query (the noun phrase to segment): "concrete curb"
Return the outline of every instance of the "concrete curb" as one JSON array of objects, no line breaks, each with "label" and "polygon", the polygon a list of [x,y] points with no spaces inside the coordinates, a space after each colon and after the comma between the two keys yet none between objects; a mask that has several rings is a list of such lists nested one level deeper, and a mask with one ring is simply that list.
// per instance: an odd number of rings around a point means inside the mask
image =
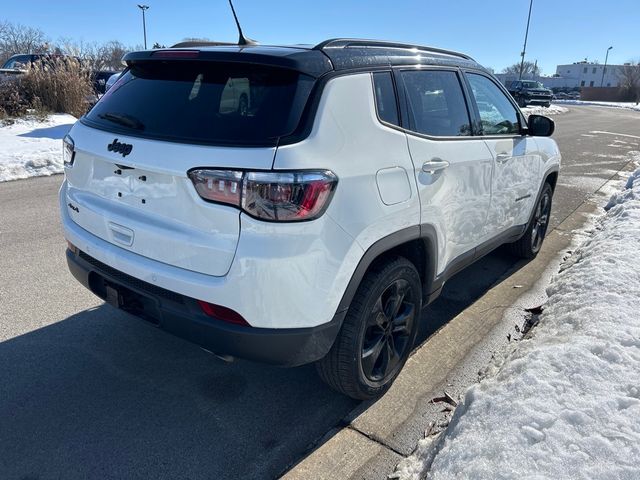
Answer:
[{"label": "concrete curb", "polygon": [[386,478],[402,458],[410,454],[430,423],[441,418],[442,405],[434,405],[430,400],[446,391],[456,398],[478,379],[478,373],[488,365],[494,352],[514,348],[507,339],[508,332],[513,332],[514,322],[525,319],[524,309],[542,303],[546,298],[544,291],[551,276],[556,272],[564,254],[571,245],[574,231],[583,227],[603,205],[595,197],[619,183],[621,173],[633,170],[633,160],[614,175],[548,234],[543,247],[537,258],[497,283],[472,304],[436,332],[413,353],[399,377],[387,394],[374,403],[366,402],[360,405],[345,418],[345,427],[330,432],[322,439],[317,448],[291,468],[282,478],[287,480],[358,479]]}]

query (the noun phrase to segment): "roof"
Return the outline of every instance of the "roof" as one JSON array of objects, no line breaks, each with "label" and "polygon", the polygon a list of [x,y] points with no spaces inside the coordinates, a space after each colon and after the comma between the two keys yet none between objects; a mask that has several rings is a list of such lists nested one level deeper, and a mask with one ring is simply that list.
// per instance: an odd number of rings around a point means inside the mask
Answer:
[{"label": "roof", "polygon": [[[220,42],[189,42],[188,46],[183,43],[167,49],[132,52],[125,55],[124,60],[128,62],[150,59],[168,59],[177,60],[181,59],[177,52],[185,52],[185,60],[211,60],[231,62],[254,63],[289,68],[317,77],[333,70],[337,71],[360,68],[387,66],[415,65],[419,64],[470,67],[481,67],[472,58],[465,54],[433,47],[373,40],[353,39],[331,39],[314,46],[302,45],[290,46],[242,45],[231,45]],[[195,57],[186,52],[198,52]]]}]

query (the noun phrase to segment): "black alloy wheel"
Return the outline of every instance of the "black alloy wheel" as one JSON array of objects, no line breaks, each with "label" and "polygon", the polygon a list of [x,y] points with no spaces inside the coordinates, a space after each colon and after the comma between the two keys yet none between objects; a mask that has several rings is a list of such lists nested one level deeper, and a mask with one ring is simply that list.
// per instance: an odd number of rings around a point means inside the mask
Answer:
[{"label": "black alloy wheel", "polygon": [[372,382],[378,383],[383,382],[395,374],[402,359],[410,347],[410,338],[413,324],[416,320],[416,302],[408,281],[404,279],[399,279],[391,283],[378,298],[368,318],[361,351],[361,366],[364,376]]},{"label": "black alloy wheel", "polygon": [[531,244],[531,248],[534,253],[539,252],[546,234],[549,222],[551,209],[551,198],[552,194],[549,190],[545,189],[536,208],[532,222]]},{"label": "black alloy wheel", "polygon": [[508,245],[511,252],[520,258],[529,259],[535,258],[541,248],[548,229],[551,214],[553,190],[549,183],[545,182],[534,209],[533,214],[525,232],[520,239]]},{"label": "black alloy wheel", "polygon": [[422,283],[415,265],[406,258],[398,256],[375,263],[365,275],[359,286],[348,310],[339,333],[331,349],[325,357],[316,363],[317,370],[321,378],[332,388],[352,398],[364,400],[380,396],[390,387],[410,355],[417,333],[422,303]]}]

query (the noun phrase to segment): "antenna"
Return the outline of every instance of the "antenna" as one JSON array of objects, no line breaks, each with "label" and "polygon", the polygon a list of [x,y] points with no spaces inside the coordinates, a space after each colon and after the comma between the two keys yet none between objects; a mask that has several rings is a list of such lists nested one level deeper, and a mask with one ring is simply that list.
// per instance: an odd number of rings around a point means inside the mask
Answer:
[{"label": "antenna", "polygon": [[233,5],[232,0],[229,0],[229,2],[239,34],[238,45],[244,46],[249,45],[257,45],[257,42],[244,36],[238,19]]}]

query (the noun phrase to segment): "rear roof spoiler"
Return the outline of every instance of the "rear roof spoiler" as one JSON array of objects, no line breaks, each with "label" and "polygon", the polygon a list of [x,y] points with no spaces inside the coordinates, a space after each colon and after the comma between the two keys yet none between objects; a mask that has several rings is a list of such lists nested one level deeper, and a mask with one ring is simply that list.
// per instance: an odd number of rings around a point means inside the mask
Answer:
[{"label": "rear roof spoiler", "polygon": [[319,51],[296,48],[256,46],[239,46],[235,44],[225,44],[218,42],[213,45],[205,45],[201,42],[196,45],[191,45],[173,48],[132,52],[125,54],[123,60],[129,66],[138,62],[146,61],[207,62],[243,63],[291,69],[313,77],[319,77],[334,69],[328,57]]}]

